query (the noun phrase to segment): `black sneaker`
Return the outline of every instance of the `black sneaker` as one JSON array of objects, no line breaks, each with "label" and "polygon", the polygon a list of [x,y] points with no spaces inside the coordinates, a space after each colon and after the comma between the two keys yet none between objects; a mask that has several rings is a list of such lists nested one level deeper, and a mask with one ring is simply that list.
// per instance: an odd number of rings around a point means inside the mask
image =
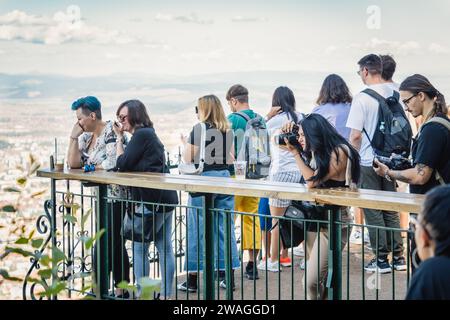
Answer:
[{"label": "black sneaker", "polygon": [[382,274],[389,273],[393,270],[391,270],[391,266],[389,263],[387,259],[378,259],[374,258],[364,267],[365,271],[373,273],[374,272],[378,272]]},{"label": "black sneaker", "polygon": [[396,257],[394,256],[392,263],[392,267],[397,271],[403,271],[407,270],[407,268],[406,259],[402,256]]},{"label": "black sneaker", "polygon": [[245,270],[245,276],[250,280],[255,280],[259,279],[258,272],[257,268],[255,267],[253,263],[249,262],[246,267]]},{"label": "black sneaker", "polygon": [[178,290],[186,292],[186,291],[191,292],[196,292],[197,290],[197,277],[196,277],[189,275],[188,274],[187,281],[177,285],[177,288]]}]

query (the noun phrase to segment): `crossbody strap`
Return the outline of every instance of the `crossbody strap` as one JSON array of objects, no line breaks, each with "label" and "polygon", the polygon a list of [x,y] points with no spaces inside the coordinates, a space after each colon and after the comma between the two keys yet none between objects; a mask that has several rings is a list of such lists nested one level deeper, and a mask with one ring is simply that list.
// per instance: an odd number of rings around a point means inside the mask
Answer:
[{"label": "crossbody strap", "polygon": [[[450,132],[450,121],[444,119],[440,117],[433,117],[423,124],[417,136],[417,140],[418,139],[422,130],[425,125],[432,122],[440,124],[447,128]],[[441,175],[437,169],[435,169],[435,179],[442,185],[446,185],[445,181],[444,180]]]}]

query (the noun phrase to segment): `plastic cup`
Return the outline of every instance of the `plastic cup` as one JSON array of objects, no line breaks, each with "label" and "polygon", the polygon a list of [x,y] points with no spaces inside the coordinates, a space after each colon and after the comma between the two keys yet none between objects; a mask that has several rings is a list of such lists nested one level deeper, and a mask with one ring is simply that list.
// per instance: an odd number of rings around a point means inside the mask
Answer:
[{"label": "plastic cup", "polygon": [[234,164],[235,178],[239,180],[245,180],[246,174],[246,161],[234,161],[233,164]]}]

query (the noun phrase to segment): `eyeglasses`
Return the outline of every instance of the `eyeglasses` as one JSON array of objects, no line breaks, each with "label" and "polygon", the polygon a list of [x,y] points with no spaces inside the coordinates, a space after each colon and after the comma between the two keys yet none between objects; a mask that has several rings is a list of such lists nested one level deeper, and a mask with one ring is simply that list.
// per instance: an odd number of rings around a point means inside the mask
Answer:
[{"label": "eyeglasses", "polygon": [[361,75],[361,74],[365,68],[361,68],[361,69],[357,71],[357,73],[360,77]]},{"label": "eyeglasses", "polygon": [[195,106],[195,113],[198,114],[198,106]]},{"label": "eyeglasses", "polygon": [[408,105],[408,104],[412,98],[413,98],[419,94],[417,93],[408,98],[404,100],[403,101],[404,104],[407,105]]},{"label": "eyeglasses", "polygon": [[122,124],[128,116],[129,115],[118,115],[117,118]]}]

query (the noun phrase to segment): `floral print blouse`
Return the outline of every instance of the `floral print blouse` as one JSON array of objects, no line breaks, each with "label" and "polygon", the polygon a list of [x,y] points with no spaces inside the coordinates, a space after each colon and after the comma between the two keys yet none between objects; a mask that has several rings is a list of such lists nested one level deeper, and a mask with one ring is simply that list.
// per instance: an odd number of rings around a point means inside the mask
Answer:
[{"label": "floral print blouse", "polygon": [[[116,149],[116,135],[113,129],[113,121],[106,121],[105,127],[97,139],[94,146],[89,151],[88,149],[93,137],[93,133],[87,132],[83,133],[79,138],[79,149],[82,155],[81,157],[82,165],[89,164],[100,165],[105,170],[113,169],[116,165],[117,156]],[[115,185],[110,185],[108,188],[108,196],[125,198],[127,194],[127,188]],[[129,139],[124,135],[124,149]]]}]

